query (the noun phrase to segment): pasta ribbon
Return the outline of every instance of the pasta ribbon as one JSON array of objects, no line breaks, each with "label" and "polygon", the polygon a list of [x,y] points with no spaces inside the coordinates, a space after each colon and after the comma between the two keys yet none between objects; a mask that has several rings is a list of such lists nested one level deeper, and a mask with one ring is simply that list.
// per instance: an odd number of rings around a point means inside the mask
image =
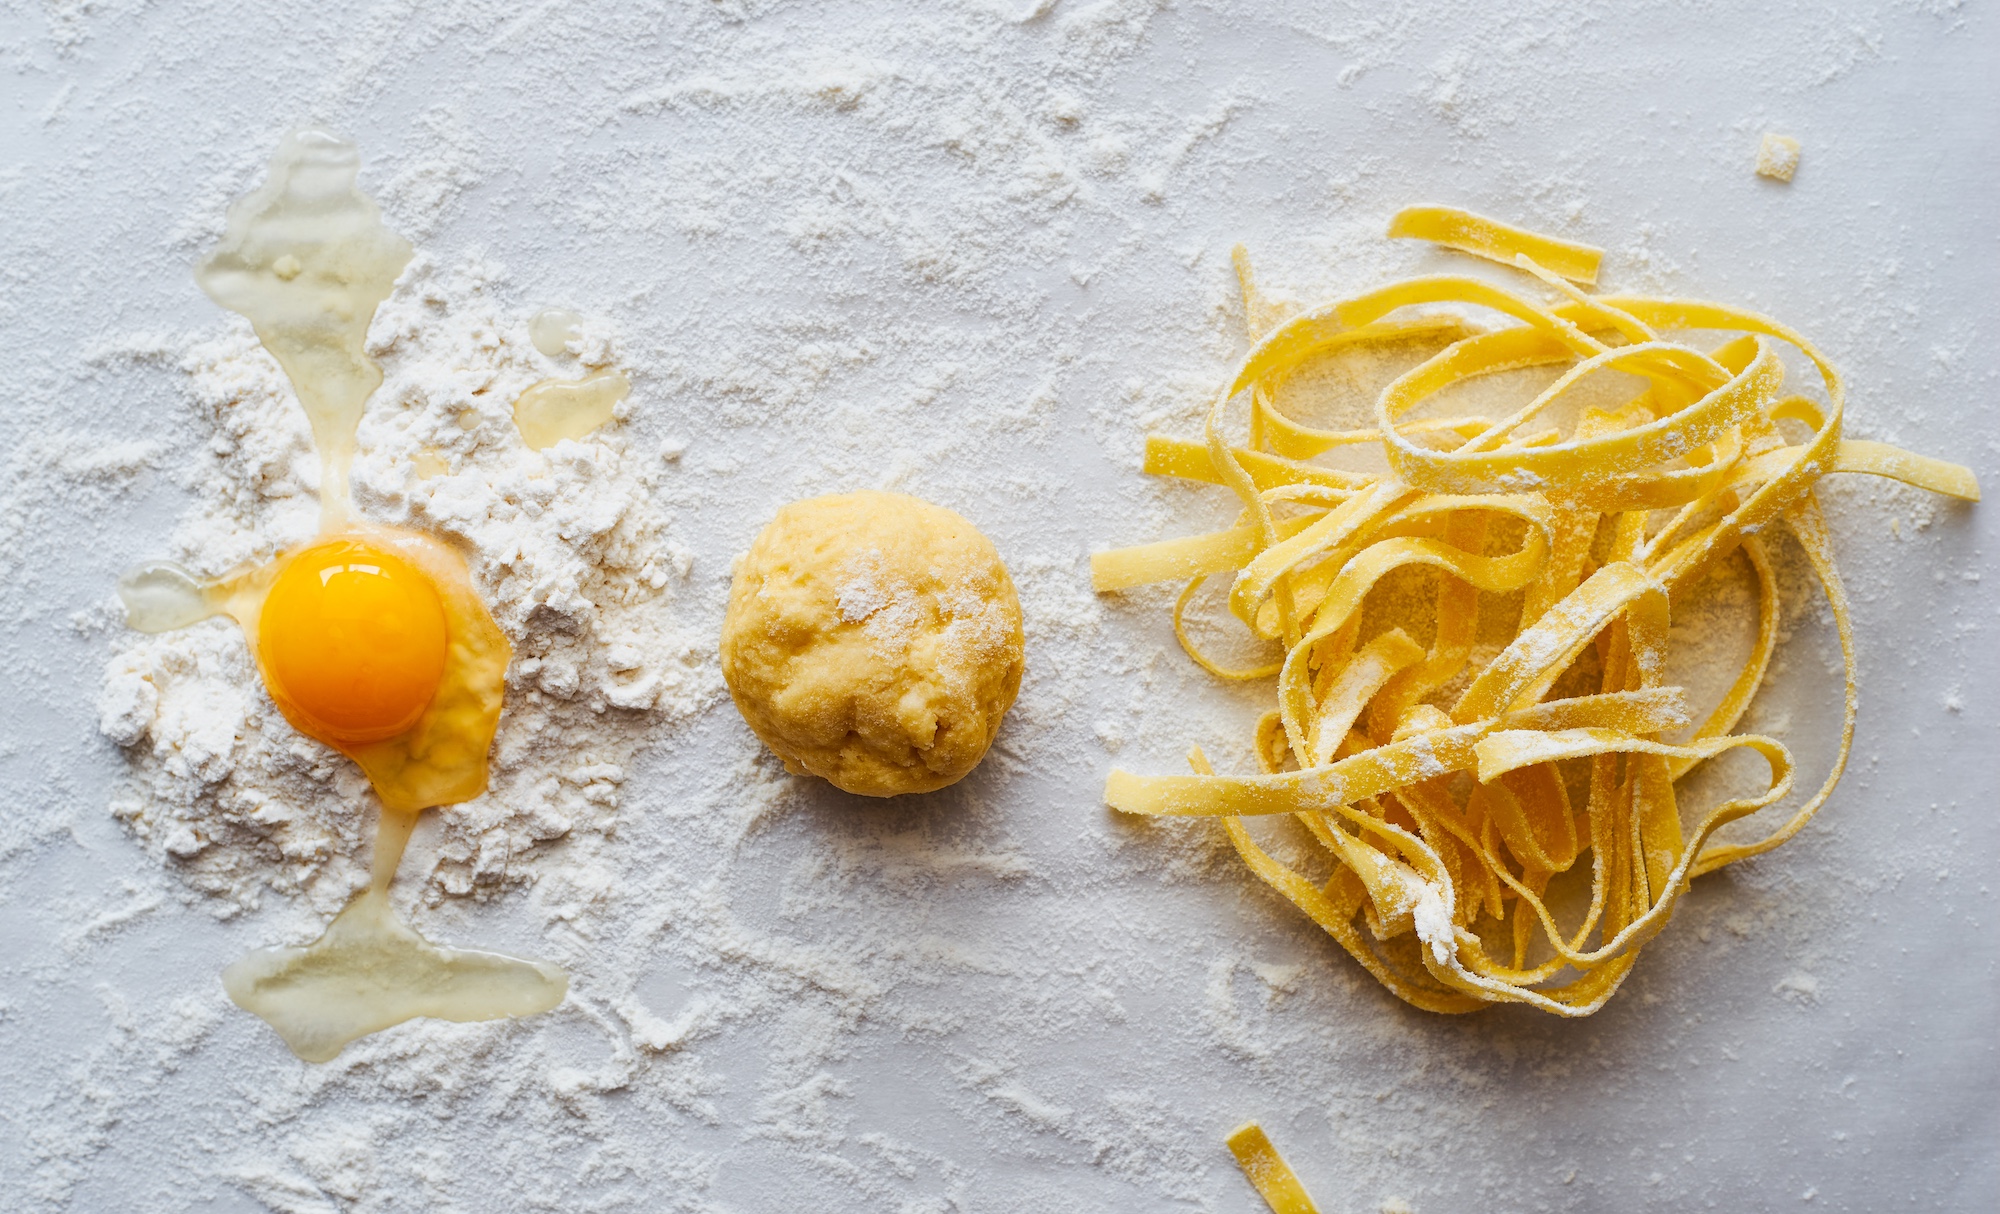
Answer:
[{"label": "pasta ribbon", "polygon": [[[1419,1008],[1456,1013],[1510,1001],[1562,1016],[1590,1015],[1610,998],[1695,877],[1777,846],[1801,830],[1839,782],[1854,737],[1856,664],[1851,618],[1814,486],[1834,472],[1882,476],[1964,501],[1980,499],[1970,469],[1842,434],[1845,382],[1804,336],[1753,312],[1705,301],[1585,293],[1598,274],[1599,252],[1446,207],[1401,211],[1389,230],[1486,258],[1523,276],[1518,290],[1464,275],[1413,278],[1303,312],[1264,304],[1242,249],[1235,254],[1253,346],[1216,396],[1200,439],[1148,438],[1145,472],[1231,488],[1243,513],[1229,529],[1092,555],[1093,580],[1100,593],[1184,578],[1174,630],[1193,660],[1225,679],[1275,678],[1276,704],[1256,730],[1260,772],[1218,775],[1196,750],[1190,775],[1109,774],[1104,797],[1121,813],[1218,818],[1245,864],[1322,927],[1393,993]],[[1734,731],[1762,685],[1780,633],[1779,587],[1766,537],[1790,534],[1832,612],[1844,659],[1843,716],[1837,757],[1819,784],[1794,801],[1795,761],[1778,739]],[[1724,695],[1700,711],[1667,679],[1672,595],[1739,552],[1756,586],[1756,641]],[[1359,353],[1396,347],[1429,352],[1377,394],[1372,429],[1331,430],[1291,419],[1276,403],[1293,378]],[[1228,669],[1196,649],[1182,616],[1206,579],[1227,575],[1229,614],[1283,656],[1252,668]],[[1246,1172],[1279,1214],[1313,1207],[1260,1131],[1248,1125],[1229,1140]],[[1681,805],[1680,781],[1733,751],[1762,760],[1763,786],[1700,809]],[[1492,417],[1424,413],[1467,384],[1502,397],[1494,376],[1534,368],[1547,384]],[[1243,820],[1291,814],[1317,849],[1313,875],[1264,851]],[[1725,826],[1783,802],[1788,817],[1762,837],[1717,836]],[[1787,393],[1783,347],[1798,353],[1818,380],[1816,396]],[[1387,471],[1366,474],[1321,463],[1330,452],[1377,449]],[[1589,897],[1550,903],[1552,881],[1587,866]],[[1638,394],[1614,409],[1581,401],[1624,375]],[[1225,435],[1227,406],[1248,397],[1248,441]],[[1726,335],[1719,346],[1695,345],[1694,333]]]},{"label": "pasta ribbon", "polygon": [[1248,1123],[1229,1134],[1225,1141],[1246,1177],[1275,1214],[1318,1214],[1317,1208],[1300,1182],[1257,1123]]},{"label": "pasta ribbon", "polygon": [[1512,263],[1515,257],[1524,254],[1561,277],[1587,284],[1595,284],[1602,256],[1600,249],[1540,235],[1454,208],[1431,206],[1412,206],[1401,211],[1391,219],[1387,236],[1421,239],[1505,263]]}]

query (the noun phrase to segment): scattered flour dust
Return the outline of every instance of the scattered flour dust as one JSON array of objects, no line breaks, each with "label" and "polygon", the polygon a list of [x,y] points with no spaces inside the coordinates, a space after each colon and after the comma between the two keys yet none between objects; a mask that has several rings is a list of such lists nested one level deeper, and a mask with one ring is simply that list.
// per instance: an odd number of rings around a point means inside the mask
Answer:
[{"label": "scattered flour dust", "polygon": [[[415,1020],[304,1067],[187,959],[218,941],[304,942],[360,881],[373,815],[360,774],[274,713],[233,624],[148,638],[81,620],[83,641],[111,638],[100,720],[127,760],[115,808],[156,860],[109,891],[62,829],[102,813],[36,776],[0,850],[75,904],[9,909],[26,957],[0,989],[0,1209],[866,1211],[1252,1209],[1220,1135],[1260,1117],[1312,1185],[1355,1209],[1474,1209],[1504,1173],[1522,1207],[1575,1205],[1581,1180],[1609,1204],[1698,1203],[1705,1184],[1758,1192],[1768,1169],[1725,1131],[1751,1090],[1715,1083],[1701,1060],[1745,1051],[1809,1073],[1835,1065],[1847,939],[1879,940],[1924,908],[1879,901],[1949,859],[1898,841],[1840,890],[1858,928],[1835,933],[1809,878],[1887,836],[1873,807],[1698,892],[1660,948],[1714,931],[1753,996],[1800,1006],[1679,1023],[1685,999],[1653,965],[1612,1022],[1534,1027],[1409,1014],[1250,874],[1210,824],[1115,820],[1096,803],[1104,767],[1175,771],[1189,742],[1241,771],[1261,701],[1192,667],[1163,626],[1171,590],[1094,597],[1086,552],[1229,523],[1228,495],[1137,474],[1147,431],[1192,435],[1242,336],[1227,248],[1243,240],[1273,295],[1309,304],[1432,264],[1379,238],[1384,217],[1409,201],[1463,202],[1610,248],[1606,268],[1622,288],[1731,297],[1693,241],[1749,201],[1721,197],[1763,124],[1811,112],[1814,147],[1872,93],[1814,93],[1827,80],[1863,85],[1919,53],[1912,31],[1964,23],[1952,4],[1895,3],[1861,16],[1798,0],[1661,50],[1619,4],[1275,5],[1267,15],[1154,0],[975,0],[957,5],[341,4],[300,7],[280,31],[243,0],[176,8],[61,0],[9,27],[25,169],[0,170],[9,263],[24,282],[80,285],[0,302],[23,352],[22,417],[49,431],[8,452],[9,616],[56,595],[67,519],[128,519],[149,468],[182,477],[198,503],[160,555],[215,574],[311,536],[315,467],[290,389],[240,321],[189,336],[110,336],[148,299],[196,301],[185,275],[288,122],[317,119],[362,139],[364,184],[419,247],[474,234],[519,257],[519,284],[474,261],[414,262],[371,330],[386,377],[360,430],[359,509],[454,541],[515,650],[489,794],[425,817],[396,889],[434,939],[531,951],[572,971],[571,999],[543,1018],[467,1026]],[[782,772],[725,704],[707,652],[733,556],[783,499],[863,487],[907,490],[990,522],[1022,596],[1029,656],[1021,697],[985,766],[931,811],[831,802]],[[1793,276],[1775,284],[1862,383],[1890,383],[1934,337],[1944,344],[1894,424],[1921,431],[1920,401],[1976,400],[1976,324],[1943,330],[1930,252],[1861,220],[1814,229],[1837,292]],[[512,431],[512,396],[538,378],[629,368],[636,423],[535,454]],[[1685,1147],[1723,1163],[1655,1190],[1631,1161],[1662,1149],[1643,1115],[1607,1118],[1577,1087],[1628,1082],[1687,1104]],[[565,267],[620,325],[547,360],[529,344],[527,277]],[[154,426],[118,427],[173,380],[212,444],[169,467]],[[1880,1181],[1928,1197],[1979,1161],[1944,1140]],[[1856,598],[1893,603],[1914,556],[1853,567]],[[215,934],[162,906],[176,897],[249,922]],[[1837,534],[1861,535],[1860,499],[1828,491]],[[1687,170],[1652,176],[1629,163],[1635,137]],[[1809,215],[1827,192],[1764,190],[1755,199]],[[1794,1151],[1797,1170],[1843,1176],[1832,1147]],[[630,435],[666,419],[694,442],[647,448]],[[1984,721],[1982,699],[1955,691],[1940,720]],[[1812,1126],[1849,1116],[1771,1089]],[[1633,1047],[1619,1076],[1598,1045],[1610,1031]],[[1769,113],[1732,106],[1741,80],[1773,99]],[[1788,739],[1824,725],[1797,694]],[[1718,209],[1678,216],[1675,201],[1706,190]],[[1849,161],[1877,150],[1855,117]],[[1889,425],[1879,392],[1852,419]],[[884,595],[857,579],[854,613]]]},{"label": "scattered flour dust", "polygon": [[[420,882],[427,902],[531,874],[524,863],[552,839],[601,834],[615,821],[626,767],[656,726],[687,715],[714,696],[713,663],[673,627],[672,586],[691,564],[648,490],[664,462],[654,453],[629,451],[618,426],[538,452],[524,446],[511,420],[513,399],[533,381],[615,361],[609,336],[586,332],[559,363],[534,351],[524,321],[495,304],[491,271],[475,261],[447,269],[420,257],[379,312],[369,342],[386,375],[362,424],[354,493],[365,517],[442,536],[465,552],[479,590],[515,649],[487,793],[432,812],[440,834],[407,863],[398,888]],[[223,914],[255,906],[264,888],[306,897],[321,914],[337,909],[366,879],[374,797],[357,768],[333,750],[294,731],[272,705],[234,621],[220,619],[154,636],[125,632],[113,648],[100,701],[101,730],[129,755],[132,779],[113,812]],[[174,532],[172,557],[209,576],[270,555],[315,534],[317,467],[306,422],[280,369],[241,320],[222,334],[188,346],[181,360],[188,397],[215,435],[192,486],[199,506]]]}]

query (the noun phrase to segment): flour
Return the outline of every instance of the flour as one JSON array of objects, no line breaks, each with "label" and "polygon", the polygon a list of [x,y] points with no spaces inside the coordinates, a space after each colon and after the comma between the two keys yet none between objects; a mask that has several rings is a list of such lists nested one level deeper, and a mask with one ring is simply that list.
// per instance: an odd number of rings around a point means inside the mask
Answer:
[{"label": "flour", "polygon": [[[1220,1138],[1255,1117],[1330,1209],[1781,1207],[1811,1185],[1828,1208],[1963,1204],[1995,1175],[1982,1141],[1991,1064],[1925,1049],[1985,1032],[1991,903],[1978,879],[1933,879],[1995,849],[1976,791],[1938,776],[1994,736],[1991,666],[1990,518],[1871,488],[1827,492],[1865,639],[1864,751],[1837,803],[1775,860],[1702,880],[1605,1017],[1555,1026],[1410,1014],[1249,873],[1212,823],[1126,821],[1099,804],[1105,769],[1176,773],[1196,743],[1226,772],[1256,769],[1249,739],[1268,690],[1220,683],[1186,661],[1165,624],[1173,588],[1093,596],[1086,554],[1232,524],[1231,493],[1139,474],[1144,434],[1192,435],[1244,337],[1229,248],[1245,243],[1272,300],[1313,305],[1405,275],[1468,265],[1379,235],[1398,206],[1449,202],[1606,249],[1605,287],[1729,299],[1797,322],[1852,376],[1851,432],[1991,467],[1989,183],[1978,163],[1992,15],[1944,0],[1840,6],[1794,0],[1687,24],[1631,3],[1158,3],[1153,0],[971,0],[853,5],[332,1],[274,17],[244,0],[181,7],[64,0],[0,18],[18,153],[0,172],[8,360],[0,620],[17,709],[0,749],[13,806],[0,820],[0,1207],[372,1214],[394,1211],[1250,1211],[1255,1203]],[[420,253],[371,330],[387,375],[360,432],[359,511],[457,544],[515,652],[489,795],[424,817],[396,890],[426,936],[555,960],[574,976],[568,1003],[530,1022],[404,1024],[309,1068],[223,996],[216,973],[248,948],[310,940],[361,877],[373,811],[353,765],[288,730],[228,623],[145,639],[124,631],[110,588],[123,565],[161,556],[217,573],[312,535],[315,466],[295,403],[252,337],[205,305],[188,274],[287,126],[310,120],[359,139],[365,187]],[[720,696],[710,658],[734,559],[785,501],[864,488],[900,489],[957,509],[995,540],[1021,594],[1028,652],[1022,694],[984,765],[958,787],[916,803],[859,804],[784,773]],[[633,376],[624,418],[576,445],[527,453],[507,412],[520,387],[604,367]],[[1827,733],[1828,628],[1788,617],[1778,695],[1751,715],[1801,749]],[[1746,159],[1767,128],[1800,136],[1813,165],[1788,189],[1754,179]],[[550,306],[586,319],[544,358],[527,323]],[[1947,570],[1909,621],[1907,585]],[[1906,86],[1917,66],[1962,105]]]},{"label": "flour", "polygon": [[[474,580],[515,650],[489,791],[474,800],[435,811],[440,829],[419,880],[426,900],[533,877],[532,854],[576,831],[600,836],[616,822],[626,766],[656,726],[693,713],[716,694],[712,662],[673,623],[672,589],[692,565],[649,495],[656,462],[630,452],[617,427],[537,453],[523,446],[510,414],[514,397],[539,378],[615,361],[615,338],[600,329],[571,339],[581,357],[558,364],[534,350],[525,321],[494,299],[494,271],[475,260],[446,269],[427,259],[414,263],[378,314],[369,342],[386,375],[362,424],[354,494],[365,517],[442,536],[465,549]],[[132,757],[134,779],[112,811],[223,914],[255,906],[263,889],[304,895],[322,914],[344,903],[365,878],[373,798],[351,762],[293,730],[273,708],[234,624],[216,619],[179,632],[119,638],[100,699],[101,730]],[[216,433],[190,486],[199,508],[174,531],[171,555],[210,577],[310,538],[316,526],[316,468],[309,431],[282,372],[242,323],[193,343],[179,356],[187,403]]]},{"label": "flour", "polygon": [[842,620],[848,623],[859,623],[867,620],[890,605],[894,598],[893,590],[883,587],[880,550],[870,549],[854,555],[841,571],[843,579],[836,588],[837,602]]}]

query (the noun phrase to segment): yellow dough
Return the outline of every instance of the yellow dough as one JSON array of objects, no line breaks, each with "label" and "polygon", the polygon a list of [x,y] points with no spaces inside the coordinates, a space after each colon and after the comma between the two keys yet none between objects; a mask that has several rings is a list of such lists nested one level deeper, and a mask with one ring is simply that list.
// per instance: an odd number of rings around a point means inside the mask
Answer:
[{"label": "yellow dough", "polygon": [[793,771],[817,774],[850,793],[881,797],[940,789],[967,775],[984,756],[1019,688],[1023,667],[1021,614],[1015,588],[992,543],[959,514],[906,495],[871,491],[810,499],[786,506],[758,537],[737,569],[721,637],[721,668],[736,704],[751,728]]}]

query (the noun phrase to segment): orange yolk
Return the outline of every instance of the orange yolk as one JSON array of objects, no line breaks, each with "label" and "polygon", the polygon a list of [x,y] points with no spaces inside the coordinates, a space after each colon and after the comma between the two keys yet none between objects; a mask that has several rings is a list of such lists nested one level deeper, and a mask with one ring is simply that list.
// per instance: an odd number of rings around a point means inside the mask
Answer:
[{"label": "orange yolk", "polygon": [[330,744],[359,744],[393,737],[414,725],[437,693],[445,669],[450,636],[439,592],[429,576],[394,553],[350,537],[318,544],[288,561],[271,586],[260,614],[259,656],[272,697],[297,728]]}]

